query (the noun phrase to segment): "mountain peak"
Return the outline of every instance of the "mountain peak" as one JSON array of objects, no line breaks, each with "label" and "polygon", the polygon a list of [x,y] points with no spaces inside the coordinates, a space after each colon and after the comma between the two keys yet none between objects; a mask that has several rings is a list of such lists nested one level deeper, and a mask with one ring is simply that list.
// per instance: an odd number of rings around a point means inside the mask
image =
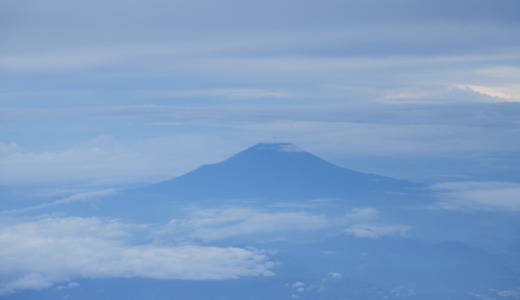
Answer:
[{"label": "mountain peak", "polygon": [[244,151],[260,151],[258,150],[267,151],[265,150],[270,151],[291,152],[305,152],[294,144],[287,142],[274,142],[272,143],[259,143]]}]

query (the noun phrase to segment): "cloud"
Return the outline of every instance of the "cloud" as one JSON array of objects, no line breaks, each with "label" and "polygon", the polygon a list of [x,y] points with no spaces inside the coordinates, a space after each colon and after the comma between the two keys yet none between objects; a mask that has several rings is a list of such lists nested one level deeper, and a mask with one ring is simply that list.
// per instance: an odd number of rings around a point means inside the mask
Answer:
[{"label": "cloud", "polygon": [[[468,1],[459,1],[459,5],[442,1],[422,1],[420,5],[406,0],[394,1],[392,5],[379,1],[328,1],[326,6],[315,1],[263,1],[259,3],[245,5],[234,1],[222,1],[217,5],[209,1],[200,1],[196,4],[183,1],[172,3],[163,0],[101,3],[97,0],[86,3],[66,3],[62,1],[51,1],[47,6],[32,0],[24,0],[23,3],[10,3],[3,6],[4,17],[10,24],[4,34],[8,41],[9,49],[40,49],[44,46],[58,47],[68,44],[81,46],[112,43],[141,44],[151,44],[163,41],[210,40],[209,46],[220,43],[231,36],[239,40],[247,40],[234,47],[245,52],[259,51],[275,47],[288,48],[294,53],[301,53],[303,48],[309,52],[316,52],[317,45],[325,45],[323,52],[341,46],[345,53],[357,50],[367,52],[392,51],[405,51],[409,48],[422,51],[439,52],[438,44],[453,51],[471,48],[484,48],[518,44],[513,35],[517,26],[516,18],[512,14],[518,7],[507,0],[489,7],[486,1],[479,1],[478,5]],[[23,33],[34,38],[28,40],[20,37]],[[198,5],[208,7],[208,11],[201,11]],[[472,24],[471,28],[463,26],[466,21]],[[240,48],[241,44],[253,44],[246,47]],[[376,47],[382,44],[394,47]],[[448,14],[445,7],[452,7]],[[276,37],[262,38],[269,34]],[[484,14],[480,10],[488,7]],[[278,39],[279,32],[285,33]],[[101,5],[105,10],[99,11]]]},{"label": "cloud", "polygon": [[465,89],[469,89],[477,93],[491,97],[496,99],[494,101],[518,102],[520,102],[520,88],[515,86],[509,87],[483,86],[479,85],[466,85],[462,84],[457,86],[458,88]]},{"label": "cloud", "polygon": [[73,288],[76,288],[80,286],[77,282],[71,282],[66,285],[59,285],[55,288],[58,290],[61,290]]},{"label": "cloud", "polygon": [[[424,156],[446,154],[450,155],[463,153],[468,151],[485,152],[491,151],[491,148],[499,150],[495,146],[499,143],[504,146],[500,151],[519,147],[518,142],[506,143],[518,135],[516,130],[512,128],[496,133],[495,129],[483,126],[479,128],[463,125],[437,124],[417,124],[413,125],[405,124],[366,122],[318,121],[272,121],[268,123],[253,123],[242,125],[241,128],[253,131],[267,132],[282,137],[291,136],[296,143],[300,140],[307,142],[313,141],[315,145],[324,145],[328,141],[334,141],[334,145],[354,154],[367,154],[384,156],[405,155],[415,155]],[[497,143],[482,143],[483,135],[497,142]]]},{"label": "cloud", "polygon": [[12,143],[0,143],[0,155],[2,156],[7,155],[11,153],[15,153],[19,151],[20,151],[20,147],[15,143],[11,142]]},{"label": "cloud", "polygon": [[374,220],[378,218],[379,218],[379,212],[377,209],[368,207],[363,207],[365,208],[355,208],[353,209],[345,215],[346,220],[347,220],[351,222],[361,221]]},{"label": "cloud", "polygon": [[499,211],[520,212],[520,183],[514,182],[447,182],[434,185],[432,189],[437,192],[437,197],[439,201],[435,207],[436,208],[451,210],[471,210],[494,211]]},{"label": "cloud", "polygon": [[235,237],[242,237],[260,234],[278,234],[283,232],[316,230],[325,228],[333,224],[325,216],[312,214],[304,212],[270,212],[256,209],[241,207],[231,207],[233,208],[215,209],[207,209],[195,210],[187,217],[183,219],[173,219],[165,226],[159,229],[156,233],[162,235],[184,236],[186,238],[200,240],[207,242],[212,241]]},{"label": "cloud", "polygon": [[0,230],[0,259],[3,263],[0,272],[0,295],[6,295],[23,290],[36,290],[51,287],[54,283],[70,281],[75,278],[119,278],[137,277],[165,279],[216,280],[236,278],[247,276],[268,276],[273,274],[271,270],[273,263],[269,262],[266,253],[259,250],[230,247],[223,248],[192,245],[164,245],[138,242],[132,235],[143,226],[122,223],[112,220],[104,220],[97,218],[49,218],[43,220],[20,223],[2,226]]},{"label": "cloud", "polygon": [[328,274],[331,278],[338,279],[342,278],[343,276],[343,274],[338,272],[329,272]]},{"label": "cloud", "polygon": [[345,214],[344,219],[345,223],[349,224],[348,228],[343,229],[343,232],[358,238],[363,238],[378,239],[386,237],[407,237],[412,229],[412,226],[393,224],[385,224],[380,213],[377,209],[369,207],[361,207],[359,208],[355,208]]},{"label": "cloud", "polygon": [[108,189],[97,190],[86,192],[77,193],[55,201],[43,203],[37,205],[24,208],[16,209],[12,210],[0,211],[0,215],[1,214],[24,213],[25,212],[37,210],[50,207],[51,206],[76,202],[83,202],[106,197],[111,196],[117,194],[117,190],[113,188]]},{"label": "cloud", "polygon": [[481,93],[470,86],[465,84],[448,84],[430,85],[415,85],[407,87],[401,87],[389,89],[379,101],[384,103],[399,104],[440,104],[455,103],[494,102],[515,102],[511,99],[497,98],[488,93]]},{"label": "cloud", "polygon": [[[225,139],[218,137],[213,137],[206,132],[199,135],[190,135],[164,136],[134,141],[121,141],[108,136],[99,136],[95,138],[65,149],[55,149],[51,151],[28,151],[19,146],[15,147],[9,146],[5,153],[0,153],[0,185],[14,185],[18,184],[37,185],[50,185],[79,184],[87,186],[101,186],[125,184],[148,183],[168,179],[192,170],[203,164],[225,159],[229,153],[227,149],[234,146],[233,142],[229,142]],[[179,157],[183,158],[179,160],[173,159]]]},{"label": "cloud", "polygon": [[411,229],[411,226],[399,225],[385,225],[361,224],[357,224],[344,229],[344,232],[359,238],[364,238],[379,239],[385,237],[406,237]]},{"label": "cloud", "polygon": [[510,297],[516,299],[520,299],[520,287],[518,287],[508,290],[491,290],[496,293],[497,296],[504,297]]},{"label": "cloud", "polygon": [[[248,276],[271,276],[275,264],[268,259],[271,252],[250,248],[224,247],[207,246],[199,243],[219,241],[230,238],[249,238],[269,235],[279,239],[281,235],[321,230],[334,231],[350,226],[342,232],[363,238],[377,238],[407,235],[411,228],[403,225],[386,225],[381,222],[378,211],[372,208],[354,208],[341,217],[333,217],[298,211],[272,211],[240,207],[229,207],[220,209],[192,209],[186,217],[174,219],[166,224],[129,224],[110,219],[69,217],[65,218],[48,218],[30,221],[8,221],[4,218],[0,231],[0,244],[6,245],[0,249],[0,261],[5,262],[0,270],[0,295],[6,295],[25,290],[37,290],[52,287],[59,283],[58,289],[77,287],[73,284],[63,284],[81,278],[120,278],[139,277],[157,279],[215,280],[237,278]],[[331,280],[342,277],[338,272],[330,272],[328,276]]]},{"label": "cloud", "polygon": [[238,89],[214,89],[192,90],[168,90],[146,91],[142,91],[141,93],[146,96],[161,97],[179,98],[186,97],[221,97],[233,99],[245,99],[268,98],[293,98],[297,96],[289,92],[265,89],[243,88]]}]

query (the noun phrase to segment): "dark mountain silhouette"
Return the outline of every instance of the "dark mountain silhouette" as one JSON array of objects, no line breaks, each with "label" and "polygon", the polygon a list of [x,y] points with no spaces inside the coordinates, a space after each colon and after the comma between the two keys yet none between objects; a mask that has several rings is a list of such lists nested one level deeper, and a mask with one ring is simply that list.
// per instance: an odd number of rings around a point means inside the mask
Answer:
[{"label": "dark mountain silhouette", "polygon": [[355,196],[374,197],[390,196],[406,193],[421,186],[420,185],[405,181],[377,175],[358,172],[337,166],[307,152],[301,151],[294,145],[290,143],[260,143],[220,163],[205,165],[193,171],[179,177],[143,188],[137,191],[152,196],[166,195],[173,200],[247,199],[260,199],[281,200],[325,198],[343,198]]}]

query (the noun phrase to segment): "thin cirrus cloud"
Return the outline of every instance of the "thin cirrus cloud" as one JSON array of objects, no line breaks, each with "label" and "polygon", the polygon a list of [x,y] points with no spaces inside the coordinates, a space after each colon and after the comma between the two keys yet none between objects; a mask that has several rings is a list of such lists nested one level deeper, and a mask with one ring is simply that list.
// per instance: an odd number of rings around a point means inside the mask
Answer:
[{"label": "thin cirrus cloud", "polygon": [[132,237],[132,233],[147,227],[142,225],[123,224],[117,221],[94,218],[74,218],[51,218],[2,226],[0,230],[0,243],[5,246],[0,249],[0,260],[4,262],[0,271],[0,295],[7,295],[24,290],[37,290],[50,287],[57,283],[65,282],[78,278],[126,278],[135,277],[163,279],[219,280],[237,278],[247,276],[268,276],[273,275],[272,269],[274,265],[268,258],[268,253],[251,248],[247,249],[232,247],[223,248],[193,245],[184,245],[178,246],[151,244],[136,244]]}]

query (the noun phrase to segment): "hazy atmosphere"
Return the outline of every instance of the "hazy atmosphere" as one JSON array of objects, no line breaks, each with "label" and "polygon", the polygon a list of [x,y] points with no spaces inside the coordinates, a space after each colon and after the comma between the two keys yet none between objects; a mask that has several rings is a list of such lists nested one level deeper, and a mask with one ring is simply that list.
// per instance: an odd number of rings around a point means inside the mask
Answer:
[{"label": "hazy atmosphere", "polygon": [[[0,266],[0,295],[0,299],[112,299],[117,294],[101,293],[96,280],[117,280],[109,286],[144,285],[157,294],[137,299],[386,299],[520,299],[520,80],[520,2],[515,0],[379,0],[307,1],[111,0],[107,1],[11,0],[0,2]],[[428,288],[390,270],[356,265],[361,260],[343,253],[343,243],[320,239],[351,238],[346,251],[393,253],[406,262],[402,249],[423,255],[410,262],[409,274],[422,274],[436,262],[424,253],[445,242],[458,242],[469,248],[434,248],[444,253],[467,253],[494,253],[489,264],[469,272],[497,277],[468,280],[482,285],[481,291],[460,283],[460,294],[435,294],[455,287]],[[325,259],[303,271],[297,262],[315,260],[291,243],[308,243]],[[126,280],[173,280],[167,291],[183,290],[180,298],[168,298],[154,282],[127,283]],[[248,297],[256,278],[273,281],[269,294]],[[195,293],[199,283],[220,298]],[[381,274],[394,274],[397,282],[379,280]],[[348,173],[313,157],[359,173]],[[206,204],[205,199],[235,201]],[[409,241],[398,247],[388,241]],[[324,267],[345,265],[345,270]],[[296,276],[308,272],[307,281]],[[332,252],[346,255],[332,259]],[[496,266],[511,266],[506,272]],[[382,245],[364,243],[378,240]]]}]

